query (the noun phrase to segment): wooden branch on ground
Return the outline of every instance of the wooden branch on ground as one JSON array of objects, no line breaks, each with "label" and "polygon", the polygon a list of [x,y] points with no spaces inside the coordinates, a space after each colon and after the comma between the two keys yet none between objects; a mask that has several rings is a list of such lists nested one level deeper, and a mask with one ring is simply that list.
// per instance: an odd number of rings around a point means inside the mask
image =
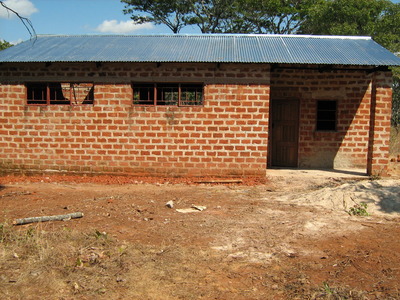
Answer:
[{"label": "wooden branch on ground", "polygon": [[36,217],[30,217],[26,218],[18,219],[13,222],[14,225],[21,225],[38,222],[57,221],[64,221],[72,219],[80,218],[84,216],[82,212],[77,212],[68,214],[60,215],[48,216]]}]

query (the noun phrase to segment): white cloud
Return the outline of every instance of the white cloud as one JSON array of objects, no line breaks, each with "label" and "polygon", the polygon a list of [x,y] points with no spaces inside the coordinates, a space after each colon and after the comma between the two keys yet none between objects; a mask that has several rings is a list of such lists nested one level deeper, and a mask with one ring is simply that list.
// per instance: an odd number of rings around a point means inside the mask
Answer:
[{"label": "white cloud", "polygon": [[[4,0],[3,2],[6,6],[15,11],[21,16],[24,17],[29,17],[34,13],[38,12],[38,10],[30,0]],[[12,18],[17,16],[13,13],[9,11],[2,6],[0,6],[0,18]]]},{"label": "white cloud", "polygon": [[151,23],[137,24],[133,21],[132,20],[126,21],[109,20],[105,20],[104,22],[99,25],[96,29],[98,31],[104,33],[128,33],[139,30],[144,29],[151,29],[154,27]]},{"label": "white cloud", "polygon": [[24,40],[20,38],[17,40],[9,42],[14,45],[16,45],[24,41]]}]

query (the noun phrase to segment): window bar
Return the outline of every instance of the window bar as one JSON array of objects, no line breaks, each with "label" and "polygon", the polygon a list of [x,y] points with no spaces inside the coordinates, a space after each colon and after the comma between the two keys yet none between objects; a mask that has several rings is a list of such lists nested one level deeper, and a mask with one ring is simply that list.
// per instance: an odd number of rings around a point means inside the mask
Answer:
[{"label": "window bar", "polygon": [[178,106],[181,106],[181,85],[179,82],[178,87]]},{"label": "window bar", "polygon": [[[70,98],[69,96],[70,105],[74,104],[78,104],[76,102],[76,98],[75,96],[75,101],[74,101],[75,103],[72,102],[72,98],[73,100],[72,95],[73,95],[72,90],[74,87],[73,83],[70,83],[70,92],[69,90]],[[75,94],[75,89],[74,92]]]},{"label": "window bar", "polygon": [[49,105],[50,105],[50,88],[49,84],[46,84],[46,98],[45,98],[46,100],[46,104]]},{"label": "window bar", "polygon": [[156,105],[157,103],[157,84],[154,84],[154,88],[153,93],[154,91],[154,96],[153,105]]}]

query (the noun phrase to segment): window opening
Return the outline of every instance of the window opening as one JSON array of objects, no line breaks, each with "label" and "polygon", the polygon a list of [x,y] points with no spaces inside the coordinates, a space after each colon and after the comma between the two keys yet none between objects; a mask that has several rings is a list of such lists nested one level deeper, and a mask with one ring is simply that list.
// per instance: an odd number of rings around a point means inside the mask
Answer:
[{"label": "window opening", "polygon": [[182,85],[181,90],[181,95],[180,104],[184,106],[197,105],[202,105],[203,97],[203,87],[198,85]]},{"label": "window opening", "polygon": [[83,104],[93,104],[94,98],[94,87],[92,83],[75,83],[71,84],[71,95],[72,103],[76,105]]},{"label": "window opening", "polygon": [[27,96],[28,104],[45,104],[47,103],[46,98],[47,100],[47,84],[37,83],[33,83],[35,84],[27,84]]},{"label": "window opening", "polygon": [[141,84],[136,86],[135,86],[133,91],[134,91],[133,95],[134,99],[134,104],[141,105],[153,105],[155,104],[154,99],[155,101],[154,92],[155,88],[153,84]]},{"label": "window opening", "polygon": [[[62,88],[62,83],[49,83],[48,85],[50,96],[50,104],[55,105],[66,105],[70,104],[68,92],[67,94],[66,90],[70,91],[68,86],[67,88],[64,83]],[[66,95],[64,98],[64,94]]]},{"label": "window opening", "polygon": [[136,83],[132,85],[133,91],[133,103],[136,105],[153,105],[196,106],[203,105],[203,84],[190,84],[168,83]]},{"label": "window opening", "polygon": [[158,84],[157,86],[156,84],[157,92],[157,105],[177,105],[179,100],[179,85],[177,84]]},{"label": "window opening", "polygon": [[335,131],[336,129],[337,107],[337,101],[318,101],[317,104],[317,119],[316,130],[319,131]]},{"label": "window opening", "polygon": [[32,105],[85,105],[94,103],[94,83],[53,83],[26,83],[27,93],[27,104]]}]

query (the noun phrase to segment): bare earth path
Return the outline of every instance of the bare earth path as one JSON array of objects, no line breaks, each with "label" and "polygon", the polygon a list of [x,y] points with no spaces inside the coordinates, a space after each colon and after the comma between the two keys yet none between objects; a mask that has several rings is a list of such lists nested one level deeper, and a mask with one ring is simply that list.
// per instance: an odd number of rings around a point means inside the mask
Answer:
[{"label": "bare earth path", "polygon": [[[3,227],[3,236],[0,231],[0,298],[5,299],[258,299],[400,299],[400,287],[400,181],[391,179],[370,181],[364,177],[352,174],[310,174],[298,173],[275,174],[263,183],[249,179],[242,184],[199,184],[184,180],[152,179],[129,179],[117,177],[41,176],[28,177],[6,176],[0,178],[0,223]],[[84,213],[83,219],[18,226],[4,226],[17,218],[64,214],[79,211]],[[9,235],[19,233],[26,238],[34,231],[40,235],[35,237],[35,247],[40,248],[41,253],[23,251],[21,237],[13,244]],[[361,202],[366,203],[370,216],[351,216],[346,212]],[[194,205],[206,209],[183,214],[179,209],[189,209]],[[173,200],[174,208],[168,208],[165,204]]]}]

